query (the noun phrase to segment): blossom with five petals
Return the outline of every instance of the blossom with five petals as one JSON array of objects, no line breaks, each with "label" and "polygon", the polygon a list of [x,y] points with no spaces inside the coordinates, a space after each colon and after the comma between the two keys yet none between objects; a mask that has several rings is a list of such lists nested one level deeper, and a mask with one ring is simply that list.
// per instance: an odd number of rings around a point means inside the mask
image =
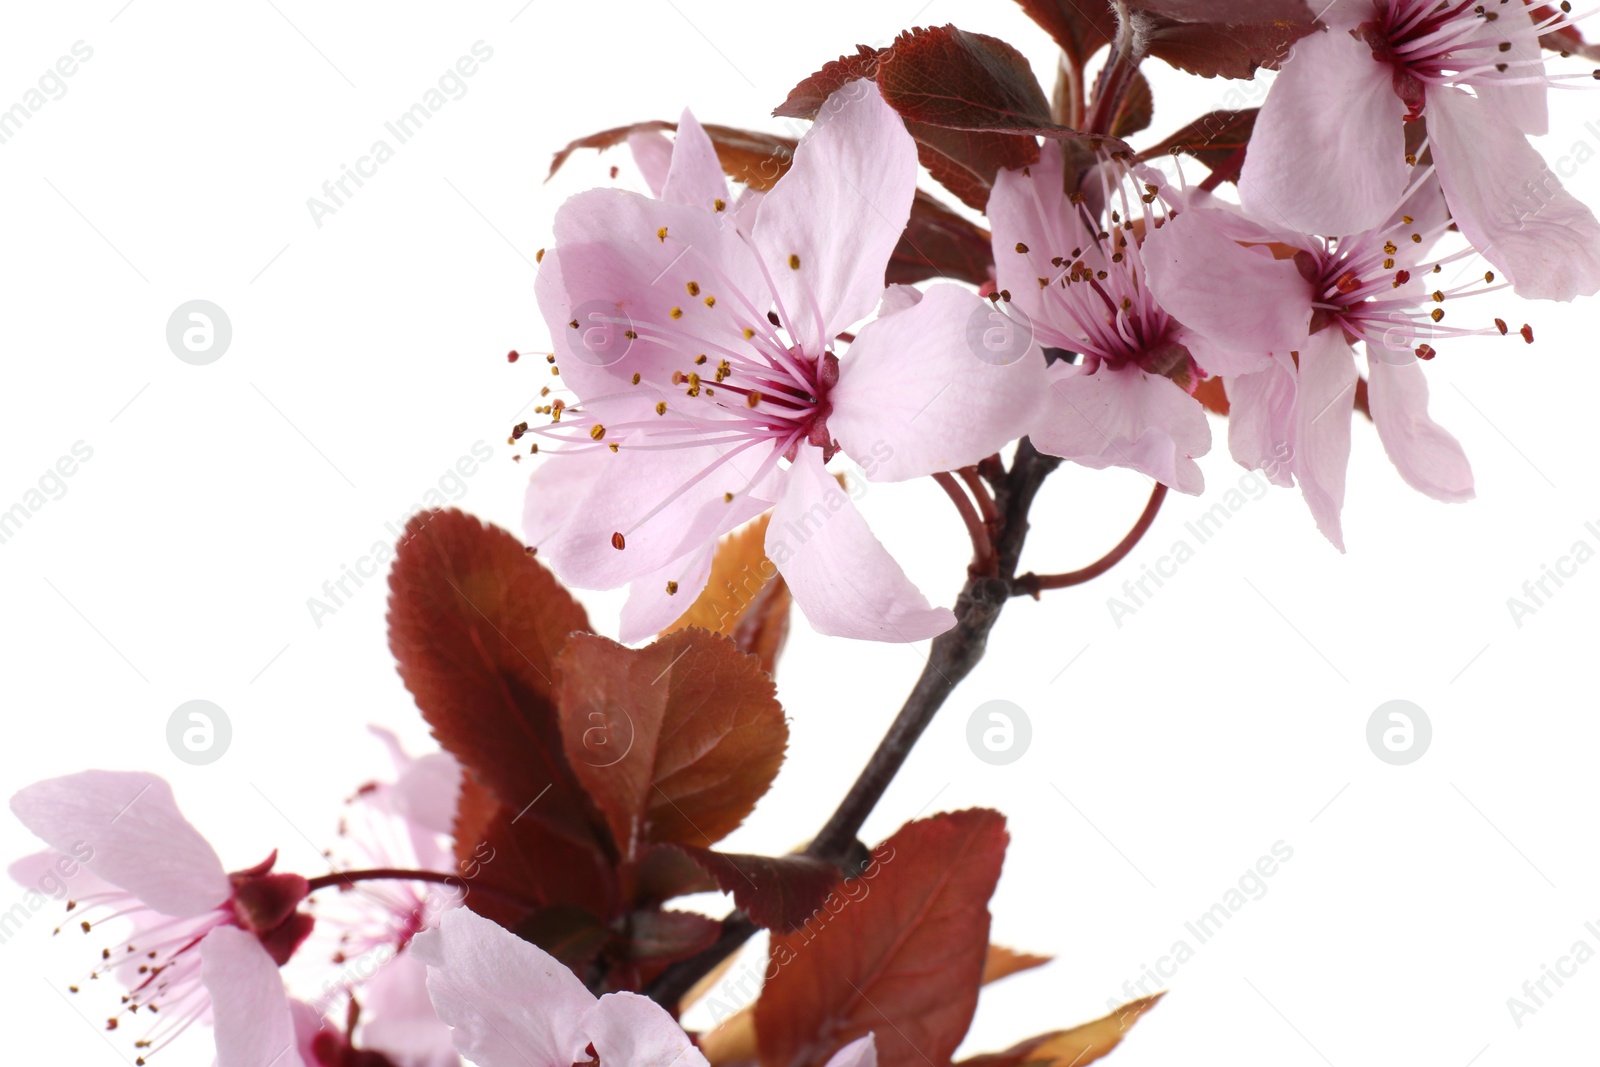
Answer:
[{"label": "blossom with five petals", "polygon": [[1568,23],[1560,12],[1537,23],[1522,4],[1480,4],[1468,0],[1334,0],[1318,16],[1329,28],[1299,40],[1278,75],[1256,120],[1239,182],[1241,201],[1253,215],[1288,228],[1326,235],[1359,233],[1383,225],[1410,182],[1404,123],[1425,118],[1432,161],[1457,226],[1491,263],[1508,275],[1521,296],[1563,300],[1600,291],[1600,221],[1561,185],[1526,138],[1547,133],[1547,75],[1538,36]]},{"label": "blossom with five petals", "polygon": [[[446,914],[439,927],[418,937],[413,949],[428,968],[428,987],[437,1016],[453,1027],[456,1049],[480,1067],[570,1067],[582,1064],[619,1067],[707,1067],[707,1061],[667,1011],[644,995],[617,991],[596,998],[570,970],[543,950],[465,908]],[[829,1060],[827,1067],[876,1067],[875,1045],[870,1034],[845,1046]]]},{"label": "blossom with five petals", "polygon": [[[299,875],[271,872],[276,854],[254,868],[229,874],[206,839],[183,817],[165,780],[147,773],[92,770],[31,784],[11,797],[11,811],[57,855],[90,856],[83,864],[96,883],[68,903],[86,934],[104,917],[129,919],[133,932],[130,938],[101,950],[102,972],[111,974],[127,987],[122,1010],[130,1015],[142,1009],[157,1016],[150,1033],[135,1042],[142,1056],[163,1046],[194,1021],[213,1021],[219,1067],[256,1067],[264,1062],[300,1067],[288,997],[278,970],[311,931],[312,918],[297,908],[308,892],[307,880]],[[118,1029],[119,1017],[111,1017],[106,1028]]]},{"label": "blossom with five petals", "polygon": [[540,448],[553,453],[531,478],[525,516],[527,538],[564,582],[589,589],[633,585],[621,626],[623,640],[640,640],[674,621],[706,584],[717,537],[773,507],[765,548],[814,628],[826,634],[889,641],[926,639],[954,625],[949,609],[933,608],[879,541],[824,464],[841,451],[879,482],[910,479],[978,462],[1021,434],[1042,400],[1042,359],[997,366],[978,357],[967,340],[967,326],[985,311],[977,295],[954,284],[933,284],[917,302],[869,321],[843,349],[842,335],[875,311],[885,293],[885,268],[909,217],[917,175],[916,145],[870,82],[853,82],[830,97],[796,150],[789,171],[759,200],[749,231],[729,222],[727,187],[708,137],[686,113],[659,200],[615,189],[590,190],[567,201],[555,218],[555,247],[543,257],[535,292],[553,334],[560,378],[574,399],[552,398]]},{"label": "blossom with five petals", "polygon": [[1436,184],[1424,181],[1383,226],[1351,236],[1327,239],[1264,226],[1222,202],[1196,202],[1170,219],[1145,243],[1151,286],[1195,330],[1239,353],[1234,373],[1224,379],[1230,403],[1230,449],[1235,459],[1281,485],[1298,483],[1320,530],[1343,551],[1341,518],[1357,376],[1353,344],[1363,345],[1368,373],[1368,403],[1380,440],[1404,480],[1414,488],[1441,501],[1458,502],[1473,498],[1472,472],[1458,441],[1428,415],[1428,389],[1420,362],[1436,355],[1430,340],[1473,334],[1507,334],[1504,322],[1480,329],[1444,325],[1445,307],[1459,297],[1498,288],[1491,273],[1447,289],[1436,287],[1445,266],[1475,255],[1471,248],[1437,258],[1426,253],[1451,224]]},{"label": "blossom with five petals", "polygon": [[1054,141],[1044,144],[1039,161],[1027,168],[999,172],[988,203],[999,288],[1007,311],[1044,346],[1082,355],[1081,363],[1056,362],[1050,369],[1049,403],[1028,428],[1031,442],[1042,451],[1094,468],[1128,466],[1182,492],[1198,494],[1205,479],[1193,458],[1210,451],[1211,435],[1202,406],[1189,395],[1203,373],[1230,371],[1228,349],[1210,347],[1205,338],[1186,328],[1158,302],[1148,286],[1140,241],[1156,224],[1153,193],[1140,188],[1130,199],[1120,164],[1107,162],[1100,170],[1118,175],[1115,186],[1106,177],[1099,212],[1091,211],[1084,197],[1063,195],[1063,152]]}]

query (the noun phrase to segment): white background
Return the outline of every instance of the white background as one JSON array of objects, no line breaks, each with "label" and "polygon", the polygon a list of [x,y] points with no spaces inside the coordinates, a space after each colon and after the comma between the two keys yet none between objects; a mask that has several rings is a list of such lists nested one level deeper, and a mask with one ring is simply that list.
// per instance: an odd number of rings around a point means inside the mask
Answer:
[{"label": "white background", "polygon": [[[542,184],[551,152],[576,135],[693,106],[704,120],[761,128],[793,82],[857,42],[884,43],[906,25],[950,22],[1013,40],[1051,82],[1052,44],[1007,1],[872,4],[818,0],[782,10],[729,2],[419,5],[97,0],[73,5],[7,4],[0,44],[0,109],[15,102],[80,39],[94,55],[0,152],[4,355],[0,511],[17,502],[79,440],[94,454],[0,551],[6,690],[0,785],[96,766],[159,771],[234,869],[281,848],[285,866],[317,873],[343,796],[385,766],[362,724],[382,721],[423,749],[428,741],[385,647],[383,586],[373,580],[318,627],[305,602],[378,543],[480,439],[495,457],[466,483],[458,505],[515,530],[525,475],[503,438],[546,378],[531,264],[562,198],[631,165],[625,151],[579,155],[556,181]],[[1183,527],[1243,477],[1219,442],[1204,464],[1211,500],[1172,499],[1146,541],[1111,578],[1008,608],[987,659],[955,694],[866,829],[871,842],[920,811],[989,804],[1009,815],[1013,843],[993,909],[996,941],[1057,956],[1056,963],[987,990],[966,1049],[979,1051],[1092,1017],[1161,956],[1280,839],[1294,856],[1169,982],[1173,992],[1116,1054],[1120,1063],[1443,1064],[1571,1063],[1592,1055],[1600,962],[1584,967],[1518,1028],[1505,1001],[1582,938],[1600,950],[1600,869],[1593,847],[1593,647],[1600,564],[1587,565],[1519,628],[1505,602],[1599,523],[1593,436],[1597,370],[1589,306],[1520,305],[1503,292],[1455,310],[1452,321],[1531,320],[1539,338],[1448,342],[1428,369],[1437,419],[1458,433],[1477,470],[1478,501],[1442,506],[1404,489],[1366,423],[1356,425],[1343,556],[1320,538],[1296,492],[1278,490],[1245,506],[1137,613],[1114,625],[1105,598],[1187,535]],[[775,788],[729,846],[783,850],[808,838],[865,758],[922,664],[923,649],[823,640],[798,619],[778,679],[794,728],[789,763]],[[10,1059],[91,1064],[132,1058],[126,1031],[108,1046],[95,1023],[107,1008],[56,992],[90,965],[94,944],[50,936],[44,914],[0,948]],[[1052,571],[1086,564],[1122,536],[1148,491],[1137,475],[1067,470],[1050,481],[1024,565]],[[950,602],[965,568],[964,533],[933,485],[871,487],[861,506],[935,602]],[[305,202],[358,157],[480,39],[494,56],[347,204],[315,226]],[[988,699],[1013,700],[1032,718],[1033,748],[1010,768],[981,764],[965,746],[966,716]],[[233,720],[233,747],[218,764],[190,768],[168,752],[164,724],[178,703],[215,700]],[[164,325],[175,306],[198,297],[221,304],[233,322],[232,347],[212,366],[188,366],[167,350]],[[1367,717],[1392,698],[1412,699],[1433,719],[1433,747],[1419,763],[1392,768],[1367,751]],[[1230,88],[1158,69],[1153,140],[1193,118]],[[1550,158],[1590,142],[1594,96],[1559,93]],[[209,1044],[199,1032],[156,1062],[205,1063]],[[5,818],[0,851],[9,858],[35,846]],[[1571,186],[1600,203],[1600,168],[1581,166]],[[614,631],[617,597],[594,596],[595,626]]]}]

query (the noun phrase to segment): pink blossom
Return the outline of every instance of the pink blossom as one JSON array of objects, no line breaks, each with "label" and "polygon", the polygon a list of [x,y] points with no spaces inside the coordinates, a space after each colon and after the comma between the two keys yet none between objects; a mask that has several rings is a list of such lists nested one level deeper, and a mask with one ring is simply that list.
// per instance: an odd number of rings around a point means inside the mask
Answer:
[{"label": "pink blossom", "polygon": [[334,1025],[313,1006],[297,1000],[290,1004],[300,1056],[308,1067],[460,1067],[461,1060],[454,1047],[450,1028],[435,1015],[426,987],[426,968],[408,949],[387,962],[363,989],[343,1028]]},{"label": "pink blossom", "polygon": [[1230,448],[1235,460],[1285,486],[1297,481],[1321,531],[1343,550],[1341,520],[1357,373],[1353,345],[1360,342],[1366,356],[1369,407],[1382,444],[1405,482],[1433,498],[1454,503],[1473,498],[1473,475],[1459,443],[1428,415],[1428,389],[1420,362],[1437,354],[1432,342],[1453,336],[1508,333],[1503,321],[1480,329],[1445,324],[1459,297],[1504,288],[1490,273],[1459,285],[1440,281],[1445,268],[1473,255],[1471,248],[1435,258],[1428,251],[1451,224],[1436,185],[1425,181],[1382,226],[1351,236],[1327,239],[1262,226],[1222,202],[1196,203],[1172,217],[1145,243],[1151,286],[1193,329],[1238,352],[1233,373],[1223,378],[1230,401]]},{"label": "pink blossom", "polygon": [[1200,493],[1205,480],[1193,458],[1209,451],[1211,436],[1203,409],[1189,394],[1204,373],[1232,370],[1227,349],[1213,348],[1160,305],[1147,284],[1136,217],[1148,232],[1156,223],[1152,194],[1138,188],[1130,199],[1119,165],[1107,165],[1100,212],[1063,193],[1063,158],[1058,144],[1049,141],[1032,167],[999,173],[988,206],[994,241],[997,281],[1004,302],[996,312],[1010,314],[1044,346],[1083,356],[1078,364],[1057,361],[1049,371],[1049,404],[1029,427],[1030,440],[1041,450],[1093,468],[1121,466],[1137,470],[1181,492]]},{"label": "pink blossom", "polygon": [[624,991],[597,998],[564,965],[534,945],[464,908],[445,915],[438,928],[419,937],[412,949],[428,968],[427,985],[437,1016],[454,1028],[455,1049],[481,1067],[565,1067],[591,1060],[634,1067],[706,1067],[706,1061],[668,1012],[648,998]]},{"label": "pink blossom", "polygon": [[[452,1067],[459,1062],[445,1026],[431,1013],[424,984],[425,970],[406,948],[417,933],[435,924],[441,914],[464,903],[464,891],[434,883],[380,879],[346,885],[328,908],[319,909],[317,931],[337,934],[330,953],[340,968],[337,980],[323,982],[324,994],[305,1009],[313,1015],[317,1054],[311,1061],[329,1067],[374,1063],[372,1054],[380,1054],[397,1067]],[[336,857],[340,869],[395,868],[457,874],[452,841],[463,773],[460,763],[448,753],[437,751],[416,758],[408,753],[392,731],[371,725],[368,729],[384,744],[395,767],[395,780],[366,782],[349,800],[338,831],[344,848]],[[326,1020],[342,1015],[351,1003],[360,1025],[332,1028]]]},{"label": "pink blossom", "polygon": [[1409,174],[1404,123],[1419,118],[1427,119],[1427,144],[1452,213],[1463,234],[1528,297],[1566,300],[1600,291],[1600,225],[1547,168],[1526,137],[1546,133],[1548,76],[1537,37],[1570,21],[1559,13],[1537,25],[1522,4],[1478,5],[1469,0],[1334,0],[1319,17],[1330,28],[1297,41],[1260,110],[1239,183],[1241,201],[1255,216],[1287,227],[1325,235],[1359,233],[1382,225],[1412,179]]},{"label": "pink blossom", "polygon": [[298,909],[309,887],[300,875],[272,872],[275,854],[253,868],[229,874],[206,839],[183,817],[166,782],[153,774],[94,770],[32,784],[11,797],[11,809],[55,854],[81,857],[91,880],[76,886],[86,891],[67,903],[85,934],[106,918],[128,919],[134,933],[127,940],[102,948],[100,968],[90,976],[112,975],[128,988],[121,1013],[107,1020],[107,1029],[118,1029],[120,1015],[145,1010],[155,1018],[149,1033],[134,1044],[145,1052],[162,1047],[194,1021],[213,1020],[220,1067],[254,1067],[273,1061],[299,1067],[287,997],[278,970],[310,932],[313,920]]},{"label": "pink blossom", "polygon": [[[454,1027],[455,1046],[461,1054],[482,1067],[563,1067],[590,1062],[631,1067],[707,1067],[706,1059],[665,1009],[646,997],[623,991],[595,997],[571,971],[543,950],[464,908],[446,915],[438,929],[418,937],[413,950],[428,966],[427,986],[438,1016]],[[871,1033],[842,1048],[831,1058],[827,1067],[876,1067],[876,1050]]]},{"label": "pink blossom", "polygon": [[544,256],[536,288],[540,307],[554,334],[560,380],[573,397],[550,400],[540,450],[553,454],[532,477],[524,520],[528,539],[564,581],[586,589],[633,585],[620,636],[638,641],[676,620],[706,583],[716,538],[773,507],[766,548],[813,627],[827,634],[890,641],[925,639],[954,625],[951,611],[932,607],[878,540],[824,465],[841,451],[879,482],[908,479],[977,462],[1021,434],[1041,400],[1042,360],[998,366],[979,360],[966,340],[967,325],[983,305],[969,290],[934,284],[916,304],[867,322],[845,349],[840,335],[873,313],[884,293],[885,267],[909,216],[917,174],[916,150],[900,119],[864,81],[835,93],[801,142],[788,172],[759,201],[750,227],[728,222],[726,186],[705,132],[686,114],[659,201],[616,189],[588,191],[566,202],[555,220],[556,247]]}]

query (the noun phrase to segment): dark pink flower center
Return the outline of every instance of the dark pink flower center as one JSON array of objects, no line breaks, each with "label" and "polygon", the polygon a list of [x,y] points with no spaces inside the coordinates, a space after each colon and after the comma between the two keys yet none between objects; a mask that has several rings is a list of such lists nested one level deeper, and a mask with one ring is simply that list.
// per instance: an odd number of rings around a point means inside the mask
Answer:
[{"label": "dark pink flower center", "polygon": [[[1394,93],[1407,104],[1409,118],[1419,117],[1424,111],[1428,86],[1473,86],[1492,82],[1543,81],[1543,59],[1525,60],[1512,56],[1514,34],[1530,37],[1534,30],[1522,5],[1509,6],[1503,21],[1497,8],[1508,5],[1509,0],[1485,3],[1465,0],[1377,0],[1373,19],[1360,25],[1353,34],[1368,44],[1375,60],[1391,68]],[[1563,23],[1564,13],[1547,22]]]}]

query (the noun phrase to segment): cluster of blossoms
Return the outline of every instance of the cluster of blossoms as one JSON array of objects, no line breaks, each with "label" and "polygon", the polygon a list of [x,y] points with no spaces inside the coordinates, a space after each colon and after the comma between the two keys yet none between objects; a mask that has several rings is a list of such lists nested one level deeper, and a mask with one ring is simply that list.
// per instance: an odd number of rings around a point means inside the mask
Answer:
[{"label": "cluster of blossoms", "polygon": [[[414,761],[395,748],[402,769],[396,781],[363,787],[362,799],[401,819],[398,829],[416,843],[417,869],[340,872],[315,879],[274,871],[276,852],[254,867],[228,874],[211,845],[179,811],[169,785],[154,774],[90,771],[35,783],[11,798],[12,812],[50,847],[11,864],[11,877],[28,886],[67,858],[73,870],[67,913],[84,936],[110,925],[120,939],[100,946],[86,980],[120,986],[117,1012],[105,1020],[108,1032],[137,1027],[141,1011],[149,1020],[133,1043],[140,1065],[197,1021],[213,1026],[219,1067],[456,1067],[464,1056],[483,1067],[559,1067],[587,1063],[695,1066],[707,1064],[672,1016],[648,998],[624,991],[595,997],[559,960],[462,905],[471,880],[437,844],[453,818],[460,770],[444,752]],[[350,1010],[342,1031],[327,1002],[293,999],[280,972],[329,918],[310,914],[311,895],[321,889],[360,897],[355,923],[371,932],[358,951],[381,954],[385,960],[368,981],[343,988]],[[434,873],[453,893],[433,911],[425,895],[389,890]],[[874,1067],[872,1038],[859,1038],[829,1060],[829,1067]],[[336,919],[341,947],[331,962],[346,964],[352,951],[347,923]],[[379,832],[364,843],[389,859]]]},{"label": "cluster of blossoms", "polygon": [[[1502,291],[1560,301],[1600,291],[1600,223],[1550,175],[1526,136],[1546,132],[1547,74],[1539,38],[1571,27],[1563,12],[1538,20],[1524,7],[1410,0],[1337,0],[1294,46],[1257,117],[1232,200],[1101,144],[1087,162],[1081,144],[1047,137],[1034,163],[996,170],[985,206],[992,229],[992,274],[980,292],[941,280],[922,289],[885,284],[884,269],[905,237],[916,196],[918,141],[872,80],[845,81],[828,96],[775,184],[731,198],[712,137],[686,112],[669,147],[658,132],[629,138],[655,197],[607,188],[578,195],[560,209],[536,286],[564,390],[546,406],[526,508],[525,535],[562,578],[580,588],[630,587],[621,636],[636,641],[668,625],[707,582],[716,539],[771,508],[765,548],[814,628],[829,635],[911,642],[948,630],[955,616],[927,603],[824,467],[838,453],[881,482],[969,468],[1023,436],[1041,452],[1094,468],[1129,467],[1174,490],[1198,495],[1212,431],[1196,389],[1215,377],[1227,394],[1232,457],[1283,486],[1299,485],[1318,528],[1339,548],[1353,412],[1366,410],[1402,479],[1443,502],[1471,499],[1474,480],[1459,442],[1430,418],[1423,366],[1449,339],[1471,334],[1534,336],[1464,298]],[[976,342],[991,319],[1012,327],[1002,352]]]},{"label": "cluster of blossoms", "polygon": [[[1062,45],[1064,90],[1051,105],[1014,48],[946,26],[831,62],[799,85],[777,113],[815,119],[798,142],[682,120],[607,131],[577,145],[629,144],[651,194],[600,187],[572,197],[558,210],[535,290],[553,345],[538,426],[513,430],[539,457],[526,496],[524,542],[453,511],[413,519],[391,574],[391,649],[443,751],[415,760],[384,730],[396,776],[354,794],[328,873],[286,873],[276,853],[231,873],[156,775],[95,770],[32,784],[12,797],[11,810],[48,848],[11,866],[24,885],[76,869],[64,930],[102,937],[85,984],[121,989],[107,1029],[132,1030],[140,1064],[197,1022],[211,1026],[225,1067],[689,1067],[781,1063],[791,1067],[947,1066],[965,1035],[982,983],[1046,961],[989,945],[988,907],[1008,840],[1001,816],[978,809],[913,820],[872,853],[854,835],[944,696],[980,657],[1000,601],[1098,576],[1144,532],[1167,490],[1199,495],[1216,415],[1225,415],[1233,460],[1302,493],[1316,526],[1338,549],[1355,413],[1365,413],[1404,482],[1441,502],[1470,500],[1474,478],[1460,443],[1431,417],[1425,366],[1459,337],[1534,341],[1477,299],[1492,293],[1563,301],[1600,292],[1600,222],[1548,173],[1527,138],[1547,132],[1547,46],[1588,53],[1570,13],[1506,0],[1335,0],[1314,17],[1298,0],[1119,3],[1115,11],[1037,16]],[[949,634],[858,785],[801,853],[762,857],[714,851],[772,784],[789,738],[772,679],[792,600],[821,634],[904,643]],[[1060,461],[1140,472],[1156,486],[1131,539],[1084,572],[1016,576],[1031,494]],[[967,588],[954,610],[934,606],[875,536],[840,478],[838,457],[873,482],[933,477],[950,496],[974,541]],[[1280,68],[1260,110],[1212,113],[1143,153],[1123,141],[1150,119],[1132,94],[1147,53],[1206,75]],[[756,1005],[700,1035],[679,1024],[692,989],[759,927],[771,931],[768,966]],[[1154,996],[978,1061],[990,1067],[1089,1062],[1110,1051]],[[629,591],[618,631],[623,645],[597,635],[563,584]],[[666,904],[719,888],[738,906],[720,921]],[[917,187],[922,167],[988,222],[987,230]],[[724,611],[705,595],[714,574],[736,573],[748,596]],[[1083,67],[1096,34],[1112,47],[1090,98]],[[1167,153],[1197,156],[1212,172],[1198,184]],[[321,980],[317,997],[285,979],[304,964]]]}]

